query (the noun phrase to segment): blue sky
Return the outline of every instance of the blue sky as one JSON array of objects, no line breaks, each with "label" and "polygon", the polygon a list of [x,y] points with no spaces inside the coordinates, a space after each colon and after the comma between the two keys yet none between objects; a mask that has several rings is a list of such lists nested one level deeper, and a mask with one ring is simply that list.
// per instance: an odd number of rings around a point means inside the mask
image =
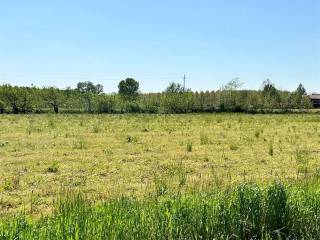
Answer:
[{"label": "blue sky", "polygon": [[187,86],[195,90],[207,90],[217,89],[232,78],[239,77],[244,84],[242,88],[251,88],[258,89],[264,79],[269,78],[281,89],[294,89],[301,81],[309,91],[320,91],[320,0],[170,0],[153,1],[141,0],[120,0],[116,1],[100,0],[56,0],[52,1],[36,0],[0,0],[0,83],[8,83],[20,85],[55,86],[60,87],[75,86],[78,81],[90,81],[103,84],[106,92],[116,91],[119,80],[130,76],[139,80],[142,92],[161,91],[172,81],[181,82],[183,74],[187,75]]}]

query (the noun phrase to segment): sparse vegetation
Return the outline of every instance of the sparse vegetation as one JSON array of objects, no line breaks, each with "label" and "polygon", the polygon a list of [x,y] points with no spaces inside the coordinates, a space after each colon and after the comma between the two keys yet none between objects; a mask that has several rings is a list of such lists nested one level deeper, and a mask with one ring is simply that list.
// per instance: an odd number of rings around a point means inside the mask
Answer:
[{"label": "sparse vegetation", "polygon": [[[51,232],[53,236],[60,236],[57,231],[62,225],[90,238],[89,230],[101,234],[102,229],[115,229],[103,231],[110,237],[128,236],[141,237],[140,230],[144,230],[146,235],[158,238],[189,238],[191,232],[199,237],[227,238],[234,234],[244,239],[256,236],[260,238],[276,238],[276,234],[283,236],[301,236],[309,232],[310,237],[318,236],[319,230],[314,224],[319,215],[316,211],[319,188],[317,177],[319,173],[319,122],[316,115],[256,115],[234,114],[164,115],[56,115],[1,115],[0,156],[1,160],[0,177],[0,213],[1,217],[0,234],[5,239],[22,234],[26,239],[37,236]],[[81,192],[81,197],[67,196],[52,213],[53,200],[62,189]],[[115,223],[98,222],[98,215],[100,220],[114,216]],[[276,179],[283,181],[285,185],[268,184]],[[128,215],[114,215],[121,207]],[[69,223],[59,222],[63,216],[72,219]],[[92,221],[92,225],[81,225],[80,219],[85,222]],[[140,222],[140,215],[144,216],[145,222]],[[40,215],[49,216],[39,220]],[[83,200],[72,205],[79,198]],[[257,184],[247,184],[248,180]],[[51,225],[50,231],[45,227]],[[23,211],[24,215],[16,216]]]}]

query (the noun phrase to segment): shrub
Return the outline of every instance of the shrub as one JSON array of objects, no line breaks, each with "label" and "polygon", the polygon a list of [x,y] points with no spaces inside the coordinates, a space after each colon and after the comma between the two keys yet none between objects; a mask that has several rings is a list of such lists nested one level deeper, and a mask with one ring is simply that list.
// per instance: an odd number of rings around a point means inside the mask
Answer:
[{"label": "shrub", "polygon": [[137,102],[126,102],[125,107],[125,112],[128,113],[138,113],[142,112],[142,111],[140,107]]},{"label": "shrub", "polygon": [[57,173],[59,168],[59,165],[57,161],[54,161],[47,169],[46,171],[49,173]]},{"label": "shrub", "polygon": [[192,142],[188,142],[186,146],[187,153],[188,152],[192,152],[193,145]]},{"label": "shrub", "polygon": [[101,96],[98,100],[97,106],[97,110],[95,110],[99,113],[110,113],[114,112],[115,106],[115,98],[112,94],[111,96]]}]

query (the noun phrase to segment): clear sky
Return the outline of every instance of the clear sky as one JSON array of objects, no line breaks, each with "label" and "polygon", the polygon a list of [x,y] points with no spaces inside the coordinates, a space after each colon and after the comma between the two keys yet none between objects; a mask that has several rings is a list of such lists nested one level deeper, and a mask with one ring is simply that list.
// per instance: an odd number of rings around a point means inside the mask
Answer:
[{"label": "clear sky", "polygon": [[159,1],[143,0],[0,0],[0,83],[8,83],[17,85],[55,86],[60,87],[75,86],[78,81],[90,81],[103,84],[106,92],[116,91],[118,82],[125,77],[133,77],[139,80],[142,92],[161,91],[172,81],[181,82],[183,74],[187,75],[187,87],[197,90],[208,90],[217,89],[224,83],[236,77],[245,83],[242,87],[258,89],[264,79],[269,78],[281,89],[294,89],[301,81],[309,91],[320,91],[320,0],[163,0]]}]

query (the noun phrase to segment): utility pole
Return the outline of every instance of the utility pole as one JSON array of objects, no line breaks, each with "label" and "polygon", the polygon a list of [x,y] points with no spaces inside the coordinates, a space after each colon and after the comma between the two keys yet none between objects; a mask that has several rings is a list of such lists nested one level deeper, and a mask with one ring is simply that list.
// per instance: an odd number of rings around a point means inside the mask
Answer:
[{"label": "utility pole", "polygon": [[184,73],[183,80],[183,91],[185,91],[185,85],[186,79],[186,75]]}]

